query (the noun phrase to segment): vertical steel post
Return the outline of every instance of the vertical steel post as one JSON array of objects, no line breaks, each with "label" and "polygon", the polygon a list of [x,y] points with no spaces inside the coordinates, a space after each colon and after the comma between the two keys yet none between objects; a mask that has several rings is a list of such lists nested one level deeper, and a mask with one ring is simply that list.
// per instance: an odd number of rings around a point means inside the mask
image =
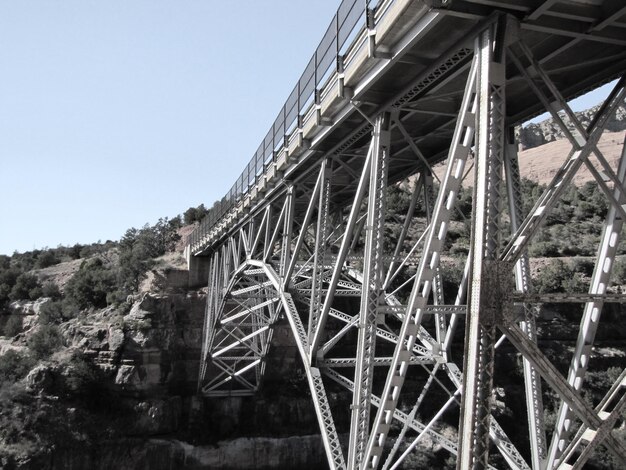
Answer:
[{"label": "vertical steel post", "polygon": [[[531,462],[533,470],[540,470],[546,459],[547,448],[543,412],[543,404],[540,377],[527,359],[523,359],[523,363],[531,455]],[[507,132],[507,140],[504,163],[511,230],[513,234],[517,231],[523,219],[521,182],[520,178],[517,148],[513,128],[509,128]],[[515,264],[515,273],[516,291],[528,294],[530,290],[530,269],[528,257],[525,252]],[[525,303],[524,307],[524,318],[520,325],[521,329],[526,333],[531,341],[536,342],[535,307]]]},{"label": "vertical steel post", "polygon": [[475,185],[473,203],[473,221],[470,253],[471,259],[471,273],[466,326],[462,398],[459,436],[460,442],[456,470],[486,469],[488,465],[490,414],[493,373],[497,305],[503,286],[498,285],[500,267],[497,262],[499,238],[500,189],[504,143],[505,102],[504,97],[505,73],[502,56],[505,22],[499,22],[497,26],[491,26],[481,33],[476,41],[476,54],[478,58],[477,88],[478,106],[476,111],[475,168]]},{"label": "vertical steel post", "polygon": [[460,188],[464,169],[474,137],[474,111],[476,107],[475,86],[478,59],[474,57],[469,72],[448,155],[448,161],[445,176],[441,185],[433,213],[433,221],[428,231],[417,272],[391,363],[380,399],[380,405],[373,424],[364,458],[364,468],[373,469],[378,467],[386,440],[409,366],[410,350],[417,340],[425,310],[431,290],[435,267],[439,266],[439,258],[445,242],[451,214]]},{"label": "vertical steel post", "polygon": [[318,207],[318,218],[316,232],[311,293],[311,299],[308,326],[308,337],[309,343],[312,343],[317,326],[317,322],[322,304],[322,288],[326,250],[329,226],[329,211],[331,180],[331,160],[327,158],[322,162],[321,175],[321,183]]},{"label": "vertical steel post", "polygon": [[348,253],[351,249],[351,241],[354,233],[358,237],[358,233],[355,230],[370,177],[373,155],[373,147],[377,139],[372,139],[361,174],[350,212],[346,224],[342,240],[329,283],[327,293],[321,308],[315,333],[311,342],[311,356],[312,360],[319,351],[319,347],[328,315],[332,305],[336,288],[344,268],[344,266]]},{"label": "vertical steel post", "polygon": [[374,370],[373,361],[375,354],[375,348],[377,321],[377,310],[382,301],[382,289],[384,281],[383,254],[385,207],[385,200],[387,185],[387,176],[390,154],[390,113],[384,113],[376,118],[373,134],[372,159],[368,199],[363,277],[359,319],[355,375],[355,387],[351,415],[351,427],[348,454],[348,468],[357,468],[361,466],[366,443],[369,436],[370,400]]},{"label": "vertical steel post", "polygon": [[286,285],[286,281],[285,277],[291,260],[291,241],[293,229],[293,224],[295,207],[294,200],[294,191],[293,184],[287,187],[285,206],[285,213],[283,221],[283,232],[280,256],[280,267],[279,272],[283,285]]}]

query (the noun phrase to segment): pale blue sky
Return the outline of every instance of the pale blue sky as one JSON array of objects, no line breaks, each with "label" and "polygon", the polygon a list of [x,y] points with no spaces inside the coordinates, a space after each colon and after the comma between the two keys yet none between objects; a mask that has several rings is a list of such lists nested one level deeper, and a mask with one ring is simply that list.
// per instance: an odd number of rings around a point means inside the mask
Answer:
[{"label": "pale blue sky", "polygon": [[258,146],[299,77],[331,19],[340,1],[272,0],[215,1],[198,0],[2,0],[0,8],[0,253],[118,239],[127,228],[155,222],[159,217],[172,217],[201,202],[209,206],[227,192]]},{"label": "pale blue sky", "polygon": [[119,238],[127,228],[177,215],[192,205],[209,204],[223,196],[252,156],[305,67],[337,8],[337,1],[250,0],[244,1],[173,0],[2,0],[0,10],[0,253]]}]

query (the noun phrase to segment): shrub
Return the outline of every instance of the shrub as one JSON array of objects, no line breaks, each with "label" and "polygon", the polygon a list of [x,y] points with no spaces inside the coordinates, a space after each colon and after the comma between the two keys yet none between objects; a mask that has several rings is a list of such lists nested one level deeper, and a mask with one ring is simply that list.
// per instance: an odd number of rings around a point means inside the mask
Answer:
[{"label": "shrub", "polygon": [[25,377],[35,364],[36,361],[28,355],[14,350],[9,350],[0,356],[0,382],[15,382]]},{"label": "shrub", "polygon": [[80,394],[86,391],[93,383],[98,381],[99,371],[95,365],[85,357],[83,353],[77,351],[73,353],[70,360],[67,365],[66,383],[68,390],[74,394]]},{"label": "shrub", "polygon": [[137,290],[142,279],[154,263],[153,259],[164,254],[167,250],[172,250],[180,237],[176,231],[180,224],[180,219],[176,218],[170,221],[166,218],[160,220],[153,226],[146,225],[141,229],[132,228],[127,231],[120,241],[119,273],[118,284],[127,294]]},{"label": "shrub", "polygon": [[35,275],[28,273],[22,273],[17,277],[16,281],[9,294],[9,300],[33,300],[42,296],[42,289],[37,277]]},{"label": "shrub", "polygon": [[39,313],[39,321],[43,324],[52,324],[61,323],[64,319],[62,302],[58,301],[53,301],[45,303],[41,307]]},{"label": "shrub", "polygon": [[76,244],[72,246],[72,247],[68,249],[68,253],[69,257],[73,260],[80,259],[80,257],[81,251],[83,247],[79,244]]},{"label": "shrub", "polygon": [[615,261],[612,274],[612,279],[614,283],[622,285],[626,284],[626,261],[622,258],[620,258]]},{"label": "shrub", "polygon": [[580,273],[575,272],[571,267],[559,259],[554,259],[551,263],[546,265],[541,271],[533,283],[538,293],[548,293],[563,292],[567,293],[580,292],[585,288],[585,284],[582,279]]},{"label": "shrub", "polygon": [[18,278],[21,273],[18,269],[14,268],[7,267],[6,269],[0,269],[0,307],[8,303],[10,293]]},{"label": "shrub", "polygon": [[558,257],[560,253],[558,245],[554,242],[550,241],[539,241],[541,242],[532,243],[529,248],[529,255],[532,257]]},{"label": "shrub", "polygon": [[55,254],[54,250],[47,249],[49,250],[42,251],[37,258],[35,265],[35,267],[40,269],[55,265],[59,263],[60,261]]},{"label": "shrub", "polygon": [[209,211],[205,208],[204,204],[200,204],[199,206],[195,207],[190,207],[184,212],[183,217],[184,224],[188,225],[203,219]]},{"label": "shrub", "polygon": [[411,197],[409,194],[397,185],[390,185],[387,189],[386,201],[388,212],[397,215],[405,215],[410,205]]},{"label": "shrub", "polygon": [[58,286],[52,281],[47,281],[42,287],[42,296],[49,298],[53,300],[57,300],[61,299],[62,295],[60,290]]},{"label": "shrub", "polygon": [[11,315],[7,321],[4,328],[4,335],[8,337],[13,337],[22,332],[23,328],[23,323],[21,315]]},{"label": "shrub", "polygon": [[584,274],[586,276],[591,277],[594,269],[595,263],[593,259],[579,257],[575,257],[573,261],[573,271]]},{"label": "shrub", "polygon": [[471,216],[473,196],[473,189],[469,188],[461,187],[459,191],[457,200],[456,205],[456,209],[451,213],[452,220],[461,221],[470,220]]},{"label": "shrub", "polygon": [[82,263],[79,270],[68,282],[65,288],[65,294],[68,300],[76,305],[79,309],[83,309],[91,307],[102,308],[107,306],[107,294],[117,289],[116,274],[111,268],[105,265],[101,259],[95,258]]},{"label": "shrub", "polygon": [[441,263],[439,270],[443,285],[444,296],[448,303],[452,303],[456,297],[461,280],[462,280],[464,268],[464,263],[453,261],[454,262]]},{"label": "shrub", "polygon": [[40,359],[48,357],[62,346],[62,338],[58,328],[54,325],[42,325],[28,338],[27,343],[28,346],[33,353],[35,357]]}]

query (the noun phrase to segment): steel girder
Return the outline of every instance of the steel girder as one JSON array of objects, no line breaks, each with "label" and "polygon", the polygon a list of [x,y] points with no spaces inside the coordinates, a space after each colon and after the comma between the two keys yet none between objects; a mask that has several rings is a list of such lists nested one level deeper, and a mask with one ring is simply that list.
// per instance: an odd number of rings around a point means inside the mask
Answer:
[{"label": "steel girder", "polygon": [[[399,468],[411,452],[425,452],[420,445],[426,438],[457,457],[457,469],[493,468],[494,449],[502,455],[497,462],[510,468],[541,470],[580,468],[600,444],[624,459],[624,445],[612,433],[626,402],[626,382],[622,373],[600,403],[590,405],[583,400],[584,382],[604,301],[624,301],[622,294],[607,292],[622,228],[626,155],[622,156],[619,168],[613,170],[596,146],[607,121],[626,94],[622,78],[588,129],[583,129],[541,63],[515,35],[515,25],[503,18],[490,22],[474,36],[474,48],[451,51],[451,57],[472,55],[472,62],[460,62],[456,77],[465,75],[465,87],[459,99],[443,177],[435,185],[430,164],[420,149],[420,136],[413,136],[407,119],[421,104],[420,98],[371,116],[371,128],[325,156],[302,177],[287,182],[286,189],[235,220],[228,236],[211,251],[203,349],[199,387],[206,396],[253,394],[261,384],[274,326],[283,314],[288,322],[305,370],[330,468]],[[589,292],[547,296],[534,295],[526,250],[574,174],[583,164],[590,168],[610,204]],[[572,143],[572,151],[528,215],[521,214],[520,176],[511,125],[505,109],[507,82],[523,79],[554,116]],[[584,302],[578,338],[567,376],[562,376],[537,343],[538,304],[553,301]],[[494,413],[494,384],[499,384],[494,359],[512,349],[523,357],[521,381],[526,401],[527,440],[511,441]],[[449,281],[441,265],[447,253],[446,234],[454,223],[455,205],[464,177],[472,170],[475,175],[471,240],[453,304],[444,303],[442,284]],[[392,242],[385,229],[393,222],[387,194],[398,179],[389,180],[389,165],[401,165],[406,158],[406,174],[417,174],[410,183],[412,196]],[[540,376],[559,399],[558,419],[554,429],[545,429]],[[330,399],[339,386],[353,397],[349,410]],[[457,418],[460,426],[455,438],[441,433]],[[444,85],[424,93],[423,102],[446,92]],[[335,420],[340,414],[350,429],[336,429]],[[338,433],[348,434],[342,447]],[[502,223],[505,205],[509,224]],[[414,219],[420,208],[424,218]]]}]

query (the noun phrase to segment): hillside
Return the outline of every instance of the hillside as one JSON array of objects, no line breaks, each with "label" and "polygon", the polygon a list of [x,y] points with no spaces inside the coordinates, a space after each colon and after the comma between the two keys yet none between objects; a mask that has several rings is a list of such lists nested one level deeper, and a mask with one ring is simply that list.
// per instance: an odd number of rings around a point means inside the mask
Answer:
[{"label": "hillside", "polygon": [[[571,148],[569,141],[562,139],[519,152],[520,170],[521,175],[540,184],[545,184],[549,183],[565,159]],[[599,140],[598,148],[612,167],[617,168],[618,163],[626,137],[626,131],[618,132],[605,132]],[[583,165],[574,178],[573,183],[579,187],[589,181],[593,181],[593,177],[587,167]],[[595,162],[593,155],[590,161]],[[594,165],[599,168],[598,164]]]},{"label": "hillside", "polygon": [[[548,143],[563,139],[565,139],[565,136],[560,128],[551,117],[538,123],[532,123],[518,129],[518,136],[522,149],[530,149]],[[626,129],[626,106],[622,105],[617,108],[615,115],[608,122],[606,128],[606,132],[618,132]],[[578,118],[584,127],[588,126],[600,107],[599,104],[594,107],[575,113]],[[573,128],[570,124],[569,129]],[[564,122],[568,122],[566,118]]]}]

